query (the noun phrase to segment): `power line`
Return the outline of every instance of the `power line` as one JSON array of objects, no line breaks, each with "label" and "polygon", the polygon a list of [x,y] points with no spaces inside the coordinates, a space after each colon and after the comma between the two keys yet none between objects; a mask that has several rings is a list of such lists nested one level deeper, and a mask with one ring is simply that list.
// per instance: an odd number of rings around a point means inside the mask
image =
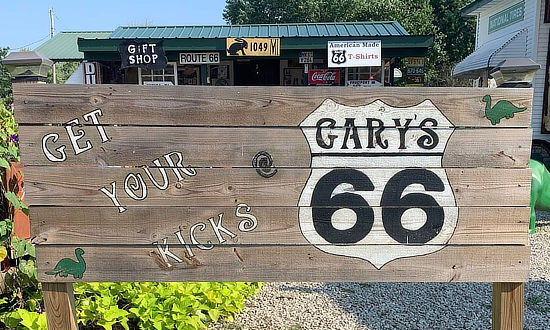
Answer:
[{"label": "power line", "polygon": [[42,41],[48,38],[49,37],[51,36],[49,34],[39,40],[33,42],[26,45],[19,47],[15,47],[11,49],[17,50],[21,50],[19,49],[25,48],[32,45]]}]

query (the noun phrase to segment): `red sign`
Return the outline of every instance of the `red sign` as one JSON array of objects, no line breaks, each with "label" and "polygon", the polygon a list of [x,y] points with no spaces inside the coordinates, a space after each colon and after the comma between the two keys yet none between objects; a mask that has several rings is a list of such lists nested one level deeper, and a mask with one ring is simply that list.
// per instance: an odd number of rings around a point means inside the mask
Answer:
[{"label": "red sign", "polygon": [[308,81],[309,85],[339,85],[340,81],[340,70],[316,69],[314,70],[309,70],[308,75]]}]

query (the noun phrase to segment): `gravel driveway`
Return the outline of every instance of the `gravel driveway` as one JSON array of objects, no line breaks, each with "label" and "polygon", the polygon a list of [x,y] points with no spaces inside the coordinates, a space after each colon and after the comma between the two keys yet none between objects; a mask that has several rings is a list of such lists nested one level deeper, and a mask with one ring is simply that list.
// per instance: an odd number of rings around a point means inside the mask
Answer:
[{"label": "gravel driveway", "polygon": [[[491,303],[492,285],[488,283],[265,283],[259,294],[249,300],[244,311],[236,315],[234,322],[214,324],[210,329],[399,329],[491,329]],[[525,308],[525,329],[541,330],[550,328],[550,213],[538,213],[537,232],[530,236],[531,253],[531,267],[530,280],[526,285]]]}]

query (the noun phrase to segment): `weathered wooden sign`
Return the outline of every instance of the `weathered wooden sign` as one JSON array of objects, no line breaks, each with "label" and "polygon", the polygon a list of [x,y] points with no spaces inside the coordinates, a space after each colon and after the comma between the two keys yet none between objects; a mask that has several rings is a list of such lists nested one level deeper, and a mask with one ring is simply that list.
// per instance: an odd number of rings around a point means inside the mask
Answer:
[{"label": "weathered wooden sign", "polygon": [[37,248],[38,275],[41,282],[106,281],[230,281],[258,280],[343,281],[454,281],[522,282],[528,279],[530,249],[528,245],[530,173],[528,166],[531,140],[530,117],[532,93],[530,89],[390,88],[361,89],[340,87],[226,87],[101,85],[87,86],[20,86],[15,86],[16,115],[20,125],[22,160],[25,166],[26,197],[31,206],[32,229]]}]

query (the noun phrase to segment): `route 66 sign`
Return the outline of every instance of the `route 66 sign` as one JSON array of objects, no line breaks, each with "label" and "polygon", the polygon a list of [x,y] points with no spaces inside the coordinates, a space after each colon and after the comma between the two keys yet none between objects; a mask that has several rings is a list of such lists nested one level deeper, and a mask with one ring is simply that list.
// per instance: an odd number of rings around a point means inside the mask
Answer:
[{"label": "route 66 sign", "polygon": [[328,51],[328,68],[339,67],[353,67],[376,66],[381,66],[381,40],[357,40],[355,41],[328,41],[327,49]]},{"label": "route 66 sign", "polygon": [[[326,253],[364,259],[370,262],[378,269],[394,259],[428,254],[442,249],[452,236],[457,223],[458,215],[455,198],[442,163],[443,152],[454,127],[432,102],[427,100],[415,106],[406,108],[393,107],[379,100],[363,106],[351,107],[327,99],[300,124],[311,150],[311,174],[302,192],[299,202],[299,220],[302,233],[309,242]],[[304,127],[317,127],[313,131]]]}]

